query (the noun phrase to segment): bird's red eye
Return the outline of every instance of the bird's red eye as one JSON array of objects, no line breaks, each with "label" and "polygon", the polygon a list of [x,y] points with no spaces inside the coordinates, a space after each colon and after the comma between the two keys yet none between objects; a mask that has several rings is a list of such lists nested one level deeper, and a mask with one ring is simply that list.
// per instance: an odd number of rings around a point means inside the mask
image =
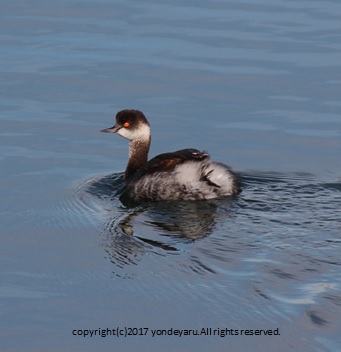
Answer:
[{"label": "bird's red eye", "polygon": [[130,123],[128,122],[126,122],[122,125],[127,128],[128,127],[130,126]]}]

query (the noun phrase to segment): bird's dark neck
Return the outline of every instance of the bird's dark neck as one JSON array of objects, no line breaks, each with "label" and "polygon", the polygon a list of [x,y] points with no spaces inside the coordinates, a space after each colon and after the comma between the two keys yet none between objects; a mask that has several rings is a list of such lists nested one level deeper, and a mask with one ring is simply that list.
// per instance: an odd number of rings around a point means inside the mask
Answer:
[{"label": "bird's dark neck", "polygon": [[127,166],[125,172],[125,179],[127,180],[134,175],[135,172],[142,166],[147,163],[148,159],[148,154],[150,146],[150,138],[148,139],[138,140],[134,140],[130,141],[129,148],[129,158]]}]

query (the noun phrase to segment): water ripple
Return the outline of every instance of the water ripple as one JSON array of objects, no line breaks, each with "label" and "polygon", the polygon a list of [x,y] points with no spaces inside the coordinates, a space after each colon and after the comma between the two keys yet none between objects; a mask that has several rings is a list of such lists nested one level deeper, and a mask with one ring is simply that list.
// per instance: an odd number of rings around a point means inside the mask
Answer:
[{"label": "water ripple", "polygon": [[[339,257],[325,258],[315,258],[315,248],[336,249],[340,240],[333,227],[340,217],[340,195],[338,191],[339,183],[325,184],[315,180],[314,175],[302,173],[287,175],[276,173],[242,173],[243,192],[238,199],[221,199],[205,202],[168,202],[143,204],[134,208],[128,208],[121,204],[117,196],[119,190],[122,186],[122,174],[91,178],[77,187],[78,201],[73,200],[69,207],[79,204],[74,212],[85,215],[89,211],[106,223],[103,230],[107,242],[106,250],[109,260],[114,264],[113,272],[134,265],[140,265],[146,257],[152,255],[162,256],[179,255],[179,270],[188,274],[216,273],[221,272],[232,276],[234,271],[230,268],[237,263],[244,268],[237,271],[242,275],[243,270],[250,270],[253,262],[262,268],[263,275],[270,276],[274,281],[299,279],[301,270],[293,269],[301,264],[303,256],[315,266],[319,263],[334,265],[340,265]],[[272,260],[271,252],[284,250],[292,252],[292,256],[299,255],[300,259],[295,263],[291,263],[289,272]],[[320,231],[325,231],[324,236],[320,237]],[[294,253],[303,246],[301,253]]]}]

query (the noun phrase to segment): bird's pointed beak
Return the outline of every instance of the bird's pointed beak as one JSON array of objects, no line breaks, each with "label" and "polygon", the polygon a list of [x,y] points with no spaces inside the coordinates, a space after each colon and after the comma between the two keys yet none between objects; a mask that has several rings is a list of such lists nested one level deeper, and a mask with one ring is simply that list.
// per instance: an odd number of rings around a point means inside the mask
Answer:
[{"label": "bird's pointed beak", "polygon": [[107,128],[100,131],[100,132],[111,133],[117,133],[118,131],[121,127],[121,126],[114,125],[113,127]]}]

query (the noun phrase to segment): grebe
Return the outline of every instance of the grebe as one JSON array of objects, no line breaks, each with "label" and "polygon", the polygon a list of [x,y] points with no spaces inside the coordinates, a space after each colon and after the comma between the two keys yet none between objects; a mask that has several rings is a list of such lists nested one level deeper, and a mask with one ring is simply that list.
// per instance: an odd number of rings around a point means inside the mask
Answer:
[{"label": "grebe", "polygon": [[161,154],[148,161],[148,155],[151,139],[150,126],[144,114],[138,110],[122,110],[116,114],[116,123],[113,127],[101,130],[100,132],[115,133],[129,140],[129,160],[125,171],[126,193],[130,198],[136,201],[151,200],[155,201],[166,200],[202,200],[215,198],[221,196],[232,196],[241,192],[237,175],[231,171],[229,167],[221,163],[211,161],[208,154],[195,149],[184,149],[173,152]]}]

